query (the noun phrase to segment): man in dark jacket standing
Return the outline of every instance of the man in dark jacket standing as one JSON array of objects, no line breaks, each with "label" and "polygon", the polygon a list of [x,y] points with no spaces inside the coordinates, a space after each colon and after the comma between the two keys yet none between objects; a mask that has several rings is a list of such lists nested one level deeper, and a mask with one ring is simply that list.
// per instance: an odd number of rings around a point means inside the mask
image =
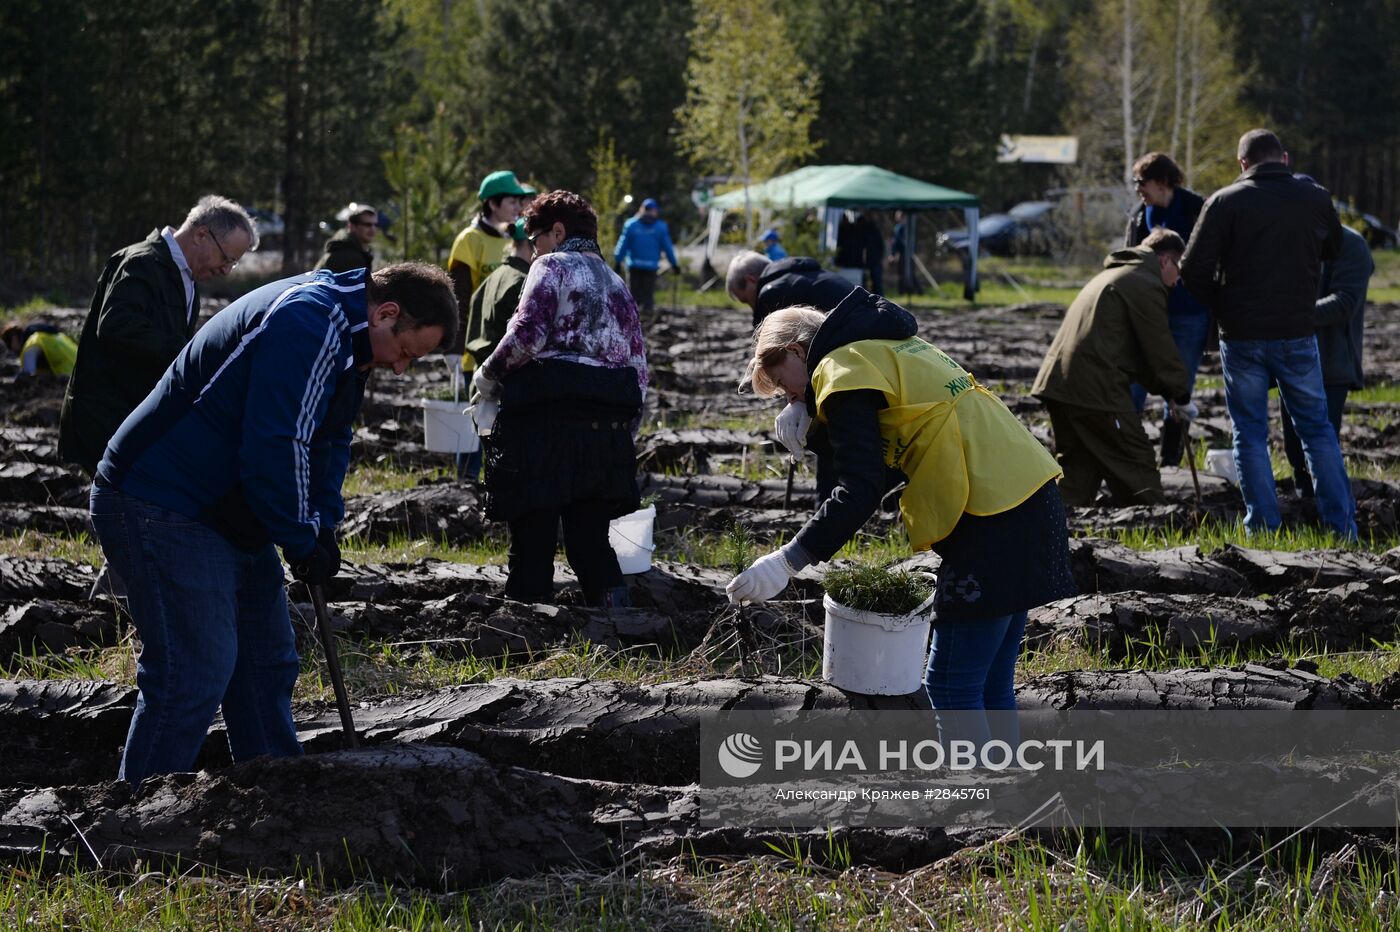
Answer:
[{"label": "man in dark jacket standing", "polygon": [[[1339,437],[1346,398],[1350,391],[1364,388],[1362,357],[1364,333],[1364,313],[1369,280],[1375,267],[1371,251],[1362,235],[1344,225],[1342,247],[1336,259],[1323,264],[1319,296],[1315,304],[1318,347],[1329,421]],[[1302,447],[1285,403],[1281,405],[1285,453],[1294,472],[1295,489],[1304,497],[1314,497],[1313,483]]]},{"label": "man in dark jacket standing", "polygon": [[323,269],[336,273],[362,268],[367,272],[372,270],[374,256],[371,247],[377,232],[378,217],[376,209],[369,205],[352,202],[346,209],[346,226],[327,241],[322,255],[314,268],[318,270]]},{"label": "man in dark jacket standing", "polygon": [[1058,458],[1065,475],[1059,489],[1066,505],[1091,506],[1104,480],[1118,505],[1166,503],[1154,455],[1129,389],[1134,380],[1170,399],[1175,417],[1193,418],[1189,380],[1167,322],[1168,293],[1177,284],[1179,259],[1186,246],[1177,233],[1158,228],[1140,246],[1116,250],[1105,259],[1104,270],[1086,285],[1068,310],[1032,387],[1032,394],[1043,401],[1051,418]]},{"label": "man in dark jacket standing", "polygon": [[198,322],[199,298],[197,283],[230,272],[246,252],[256,247],[257,236],[250,218],[237,203],[211,194],[200,199],[177,231],[168,226],[111,256],[99,280],[79,341],[77,359],[64,399],[60,422],[59,453],[63,460],[77,464],[90,476],[94,474],[107,442],[126,417],[152,390],[175,357],[193,336]]},{"label": "man in dark jacket standing", "polygon": [[1345,540],[1355,539],[1354,503],[1335,431],[1328,421],[1316,336],[1316,302],[1322,261],[1336,258],[1342,242],[1341,226],[1328,191],[1293,176],[1280,140],[1271,131],[1255,129],[1242,136],[1236,153],[1243,175],[1207,199],[1181,266],[1188,291],[1211,307],[1221,332],[1220,349],[1227,405],[1232,421],[1235,459],[1246,506],[1245,525],[1247,532],[1276,531],[1281,521],[1268,446],[1268,391],[1272,379],[1290,412],[1314,479],[1320,517],[1325,525]]},{"label": "man in dark jacket standing", "polygon": [[191,769],[216,711],[221,706],[233,759],[301,754],[289,702],[300,667],[286,602],[284,570],[274,545],[281,547],[297,579],[311,586],[326,583],[338,573],[340,554],[335,531],[344,514],[341,488],[349,460],[351,434],[369,368],[382,367],[401,373],[412,360],[435,350],[454,330],[458,308],[447,273],[424,263],[400,263],[377,272],[309,273],[260,287],[221,311],[179,354],[156,387],[120,426],[107,447],[91,492],[91,516],[105,556],[126,584],[130,611],[142,642],[137,671],[139,693],[122,760],[120,778],[137,785],[149,775]]}]

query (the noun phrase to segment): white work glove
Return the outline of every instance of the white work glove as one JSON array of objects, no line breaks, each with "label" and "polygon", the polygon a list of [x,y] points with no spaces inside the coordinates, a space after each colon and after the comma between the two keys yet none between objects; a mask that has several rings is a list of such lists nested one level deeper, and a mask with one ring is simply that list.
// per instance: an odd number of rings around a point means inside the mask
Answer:
[{"label": "white work glove", "polygon": [[483,368],[478,368],[472,379],[472,387],[482,399],[495,402],[500,402],[502,384],[488,377]]},{"label": "white work glove", "polygon": [[788,449],[794,458],[801,459],[805,451],[805,442],[812,419],[807,410],[805,402],[800,401],[789,403],[774,420],[774,432],[778,442]]},{"label": "white work glove", "polygon": [[483,399],[466,409],[475,424],[478,435],[482,437],[490,436],[500,408],[500,403]]},{"label": "white work glove", "polygon": [[726,590],[730,602],[737,605],[743,602],[765,602],[780,593],[787,585],[790,578],[796,573],[780,549],[759,558],[751,567],[732,579],[727,585]]},{"label": "white work glove", "polygon": [[1193,400],[1184,405],[1180,405],[1173,402],[1171,405],[1171,410],[1174,417],[1178,420],[1184,423],[1189,423],[1195,420],[1199,414],[1197,403]]}]

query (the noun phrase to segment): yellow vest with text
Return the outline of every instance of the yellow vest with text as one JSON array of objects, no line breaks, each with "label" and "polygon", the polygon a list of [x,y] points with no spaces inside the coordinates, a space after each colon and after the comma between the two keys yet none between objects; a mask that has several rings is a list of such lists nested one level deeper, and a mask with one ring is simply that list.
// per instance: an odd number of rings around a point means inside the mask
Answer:
[{"label": "yellow vest with text", "polygon": [[25,342],[21,349],[21,358],[32,349],[38,349],[42,352],[49,370],[55,375],[70,375],[74,369],[78,347],[76,343],[65,334],[39,331],[32,334]]},{"label": "yellow vest with text", "polygon": [[834,392],[871,389],[881,392],[888,406],[878,413],[885,465],[901,470],[909,480],[899,506],[912,549],[921,551],[948,536],[964,513],[982,516],[1000,514],[1021,504],[1048,481],[1063,475],[1055,459],[995,395],[976,382],[975,378],[935,346],[915,337],[905,340],[864,340],[838,347],[820,361],[811,377],[819,420],[825,422],[824,403]]}]

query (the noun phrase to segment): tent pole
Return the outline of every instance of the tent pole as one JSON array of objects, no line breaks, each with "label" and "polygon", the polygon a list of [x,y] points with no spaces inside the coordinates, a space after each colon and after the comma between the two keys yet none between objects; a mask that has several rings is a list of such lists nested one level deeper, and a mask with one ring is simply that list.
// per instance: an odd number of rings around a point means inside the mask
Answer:
[{"label": "tent pole", "polygon": [[902,283],[909,286],[911,295],[915,289],[913,277],[913,260],[916,241],[916,222],[917,214],[906,209],[905,213],[904,252],[902,259]]}]

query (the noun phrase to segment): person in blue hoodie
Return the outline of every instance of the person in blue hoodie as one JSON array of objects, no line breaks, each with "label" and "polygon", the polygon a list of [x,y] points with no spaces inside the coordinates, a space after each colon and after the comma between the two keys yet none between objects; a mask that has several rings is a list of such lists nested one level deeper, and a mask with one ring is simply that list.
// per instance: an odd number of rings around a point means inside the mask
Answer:
[{"label": "person in blue hoodie", "polygon": [[788,258],[788,253],[781,244],[779,232],[774,228],[770,228],[764,234],[761,240],[764,255],[771,261],[777,261]]},{"label": "person in blue hoodie", "polygon": [[382,366],[401,374],[410,362],[451,340],[458,307],[446,272],[424,263],[399,263],[378,271],[312,272],[257,288],[216,315],[177,356],[154,389],[117,429],[99,463],[91,495],[91,517],[106,558],[127,585],[130,612],[142,642],[137,671],[138,696],[118,776],[136,786],[149,775],[191,770],[216,710],[222,709],[233,759],[301,754],[289,704],[300,665],[285,597],[285,575],[275,547],[281,547],[295,578],[311,586],[326,583],[338,573],[340,557],[335,531],[345,512],[340,490],[348,465],[351,434],[369,369]]},{"label": "person in blue hoodie", "polygon": [[626,264],[628,286],[640,314],[649,315],[653,313],[655,287],[663,251],[670,265],[672,273],[678,275],[680,270],[667,224],[659,216],[659,204],[654,198],[646,198],[635,216],[627,220],[614,250],[614,264],[620,275],[622,265]]}]

